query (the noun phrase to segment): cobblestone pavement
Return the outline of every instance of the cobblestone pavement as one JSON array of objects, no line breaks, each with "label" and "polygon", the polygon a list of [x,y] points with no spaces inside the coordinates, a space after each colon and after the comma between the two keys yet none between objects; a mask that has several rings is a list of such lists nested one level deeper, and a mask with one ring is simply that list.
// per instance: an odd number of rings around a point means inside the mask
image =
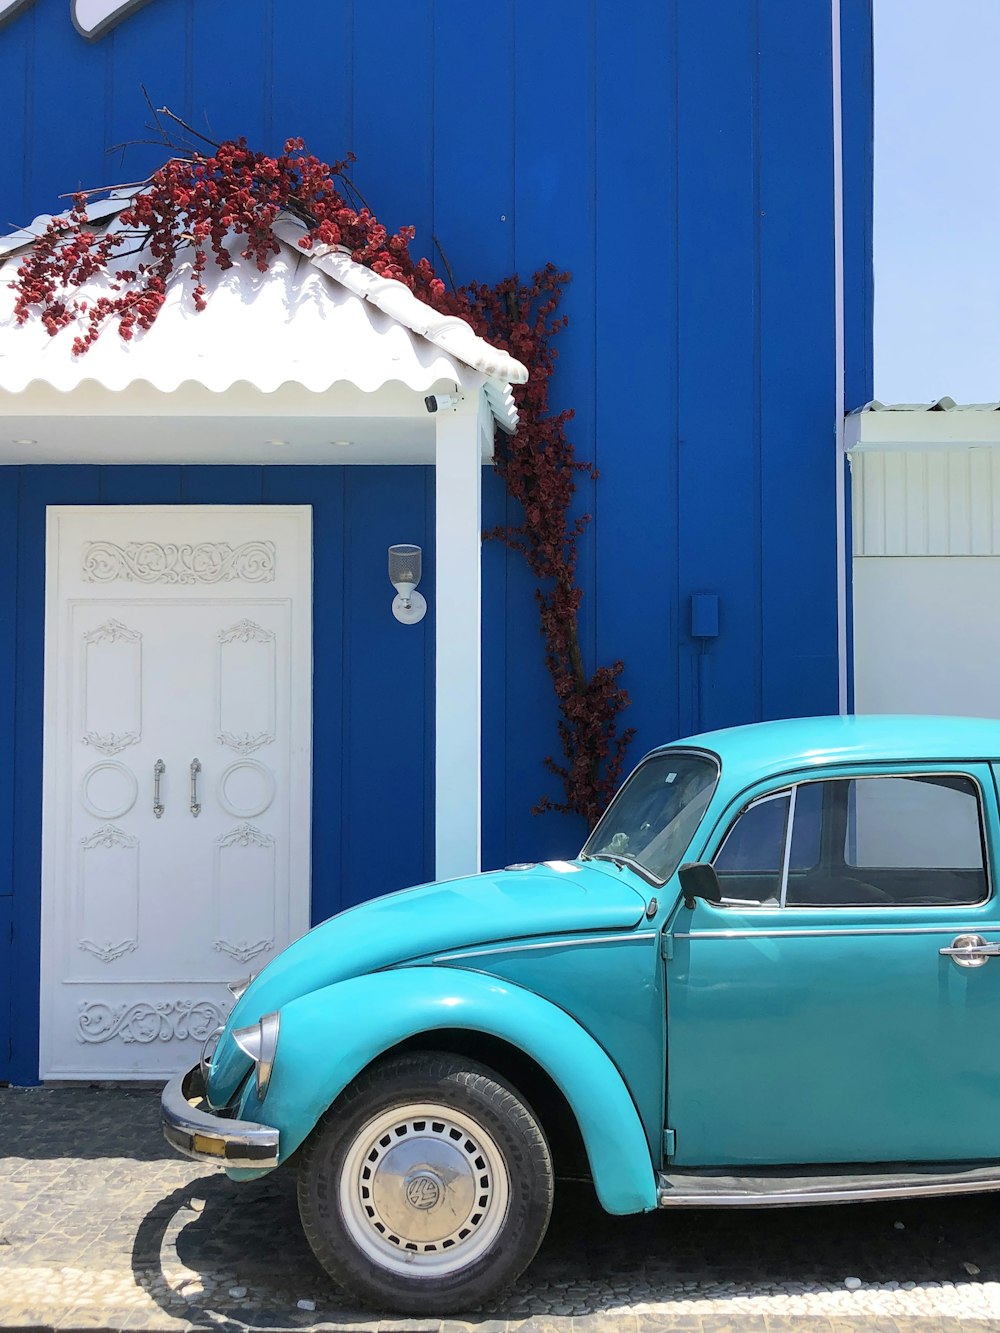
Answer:
[{"label": "cobblestone pavement", "polygon": [[550,1231],[537,1260],[502,1306],[458,1321],[400,1319],[350,1307],[315,1263],[299,1229],[292,1171],[279,1171],[256,1183],[234,1184],[221,1171],[175,1157],[159,1136],[157,1092],[146,1090],[51,1088],[0,1090],[0,1328],[216,1329],[229,1333],[251,1330],[334,1328],[366,1333],[657,1333],[673,1330],[826,1333],[863,1329],[891,1333],[986,1329],[1000,1322],[1000,1196],[789,1211],[666,1213],[636,1218],[608,1219],[582,1186],[563,1187]]}]

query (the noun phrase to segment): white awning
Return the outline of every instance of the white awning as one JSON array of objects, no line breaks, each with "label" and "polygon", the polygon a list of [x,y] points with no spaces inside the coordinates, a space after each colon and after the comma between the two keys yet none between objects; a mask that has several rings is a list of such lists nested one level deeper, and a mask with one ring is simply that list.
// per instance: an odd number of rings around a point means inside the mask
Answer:
[{"label": "white awning", "polygon": [[[307,253],[296,245],[303,224],[285,214],[274,227],[281,248],[265,274],[240,256],[241,237],[231,238],[232,269],[223,271],[210,260],[204,278],[206,309],[199,313],[192,306],[190,261],[178,267],[168,284],[165,304],[152,328],[127,342],[110,326],[82,357],[72,355],[73,327],[50,337],[38,318],[16,326],[10,285],[26,249],[47,223],[45,217],[0,245],[0,360],[0,462],[312,462],[433,462],[435,431],[423,400],[431,392],[483,397],[495,422],[508,433],[518,424],[510,386],[527,380],[526,367],[478,337],[464,320],[439,314],[398,282],[380,277],[338,251]],[[90,304],[108,291],[108,278],[99,274],[73,294]],[[95,226],[113,225],[124,200],[113,200]],[[131,269],[150,256],[138,254],[119,261]]]}]

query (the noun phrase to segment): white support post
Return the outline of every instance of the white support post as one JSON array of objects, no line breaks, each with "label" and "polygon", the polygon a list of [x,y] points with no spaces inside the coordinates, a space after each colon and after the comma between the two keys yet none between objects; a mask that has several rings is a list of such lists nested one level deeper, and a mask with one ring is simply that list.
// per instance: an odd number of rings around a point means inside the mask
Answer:
[{"label": "white support post", "polygon": [[838,690],[839,712],[846,715],[848,698],[848,595],[847,506],[845,464],[845,322],[843,142],[841,32],[841,0],[831,0],[833,190],[835,393],[834,439],[835,443],[836,573],[838,659]]},{"label": "white support post", "polygon": [[469,393],[461,407],[441,413],[436,422],[436,493],[435,600],[436,634],[435,755],[435,861],[437,878],[449,878],[479,872],[481,852],[481,511],[482,474],[480,444],[479,394]]}]

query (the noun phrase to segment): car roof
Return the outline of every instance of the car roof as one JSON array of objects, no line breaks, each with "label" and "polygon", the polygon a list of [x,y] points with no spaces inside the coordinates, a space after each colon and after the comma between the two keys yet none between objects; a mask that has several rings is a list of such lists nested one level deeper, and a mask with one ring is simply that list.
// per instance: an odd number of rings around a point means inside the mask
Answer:
[{"label": "car roof", "polygon": [[751,724],[697,734],[671,743],[670,747],[689,746],[711,751],[720,756],[727,779],[739,777],[746,781],[804,766],[898,760],[906,762],[1000,760],[1000,720],[957,716],[902,715],[871,714],[799,718]]}]

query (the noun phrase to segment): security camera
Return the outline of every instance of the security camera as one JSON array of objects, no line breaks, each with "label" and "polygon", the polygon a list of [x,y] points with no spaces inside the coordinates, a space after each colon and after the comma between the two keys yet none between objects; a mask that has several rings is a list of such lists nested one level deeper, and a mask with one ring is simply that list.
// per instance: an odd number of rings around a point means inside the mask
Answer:
[{"label": "security camera", "polygon": [[424,400],[427,412],[432,414],[439,411],[444,411],[456,407],[461,400],[460,395],[444,394],[426,396]]}]

